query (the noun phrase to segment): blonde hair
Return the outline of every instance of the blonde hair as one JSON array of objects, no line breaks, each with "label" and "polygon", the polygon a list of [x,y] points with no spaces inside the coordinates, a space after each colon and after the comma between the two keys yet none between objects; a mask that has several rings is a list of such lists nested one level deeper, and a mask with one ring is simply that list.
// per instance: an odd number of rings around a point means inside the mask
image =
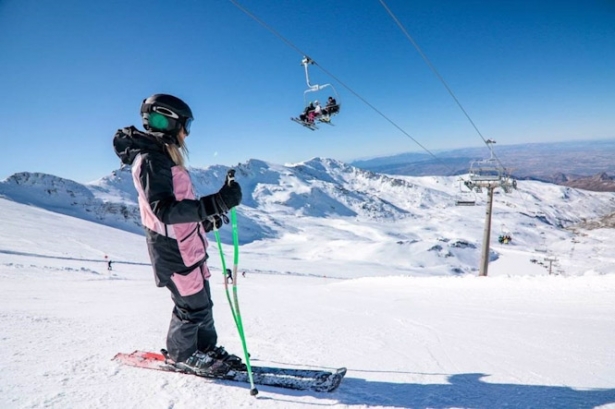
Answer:
[{"label": "blonde hair", "polygon": [[185,142],[184,138],[178,137],[178,145],[174,144],[165,144],[168,153],[175,164],[180,167],[185,168],[185,163],[189,156],[189,152]]}]

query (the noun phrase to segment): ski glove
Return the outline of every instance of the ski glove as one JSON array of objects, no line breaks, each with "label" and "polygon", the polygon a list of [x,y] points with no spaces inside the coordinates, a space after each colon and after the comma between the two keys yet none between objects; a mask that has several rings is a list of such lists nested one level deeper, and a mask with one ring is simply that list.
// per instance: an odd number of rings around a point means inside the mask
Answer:
[{"label": "ski glove", "polygon": [[225,183],[218,193],[221,197],[228,210],[235,207],[241,203],[242,197],[242,193],[240,185],[235,181],[233,180],[229,183]]},{"label": "ski glove", "polygon": [[231,180],[230,185],[225,184],[218,193],[213,194],[206,196],[204,196],[199,199],[200,205],[199,213],[203,221],[211,216],[221,215],[228,212],[232,208],[240,204],[242,197],[241,186],[236,182]]},{"label": "ski glove", "polygon": [[215,229],[219,229],[223,224],[227,224],[229,223],[229,219],[225,214],[219,215],[221,216],[216,215],[209,217],[205,220],[203,222],[203,227],[205,231],[205,232],[209,232]]}]

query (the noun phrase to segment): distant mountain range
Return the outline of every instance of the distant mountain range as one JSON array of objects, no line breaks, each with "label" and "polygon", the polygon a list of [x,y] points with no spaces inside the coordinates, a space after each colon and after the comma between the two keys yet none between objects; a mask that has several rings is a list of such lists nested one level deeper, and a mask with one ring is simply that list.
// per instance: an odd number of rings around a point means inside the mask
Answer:
[{"label": "distant mountain range", "polygon": [[[416,186],[403,180],[359,169],[336,160],[315,158],[309,161],[291,166],[276,165],[257,160],[251,160],[235,167],[237,180],[241,182],[244,191],[249,193],[244,195],[240,214],[243,240],[248,242],[257,239],[277,236],[272,226],[277,225],[274,214],[285,214],[318,217],[354,216],[369,219],[394,219],[410,217],[412,212],[382,198],[380,193],[384,189],[397,189],[401,193],[416,190]],[[47,174],[23,172],[12,175],[0,183],[0,195],[18,202],[28,204],[137,233],[142,233],[137,197],[129,167],[123,167],[96,181],[85,184]],[[222,187],[228,167],[216,165],[202,169],[190,168],[191,178],[199,195],[215,193]],[[438,191],[429,195],[442,195]]]},{"label": "distant mountain range", "polygon": [[[566,186],[595,191],[615,191],[615,180],[611,175],[615,175],[615,139],[604,139],[604,140],[508,145],[492,145],[497,158],[513,177],[520,180],[537,180]],[[386,174],[416,176],[441,175],[459,175],[468,173],[473,162],[490,158],[490,152],[486,146],[479,148],[471,148],[434,152],[434,156],[424,153],[406,153],[392,156],[353,161],[351,165],[364,169]]]},{"label": "distant mountain range", "polygon": [[591,176],[573,176],[562,174],[555,177],[554,183],[565,186],[593,191],[615,192],[615,179],[604,172]]}]

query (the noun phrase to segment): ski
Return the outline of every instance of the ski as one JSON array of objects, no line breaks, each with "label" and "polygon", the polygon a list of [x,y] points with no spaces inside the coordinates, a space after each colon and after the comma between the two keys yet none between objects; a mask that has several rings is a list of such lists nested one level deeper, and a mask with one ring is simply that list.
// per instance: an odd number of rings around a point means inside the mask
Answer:
[{"label": "ski", "polygon": [[[337,389],[346,373],[346,368],[340,368],[333,371],[307,369],[252,366],[252,375],[255,384],[298,390],[310,390],[318,392],[331,392]],[[225,380],[250,384],[248,371],[231,370],[227,375],[215,376],[190,372],[175,366],[172,361],[167,360],[161,353],[142,351],[135,351],[131,353],[119,353],[112,359],[124,365],[143,368],[194,375],[210,379]]]},{"label": "ski", "polygon": [[305,127],[313,131],[317,129],[318,129],[316,125],[312,122],[313,123],[302,121],[301,119],[293,117],[290,118],[290,119],[295,122],[300,124]]},{"label": "ski", "polygon": [[332,123],[330,118],[324,117],[318,118],[318,120],[321,123],[328,124],[326,125],[334,126],[334,124]]}]

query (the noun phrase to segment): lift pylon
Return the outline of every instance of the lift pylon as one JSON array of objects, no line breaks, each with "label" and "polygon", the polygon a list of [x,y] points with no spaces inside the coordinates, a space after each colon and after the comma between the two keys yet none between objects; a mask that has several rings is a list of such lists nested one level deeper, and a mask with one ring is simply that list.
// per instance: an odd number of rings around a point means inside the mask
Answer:
[{"label": "lift pylon", "polygon": [[485,160],[475,161],[471,164],[469,175],[470,180],[465,183],[467,187],[480,193],[484,188],[487,192],[487,197],[485,225],[481,258],[481,262],[479,276],[487,276],[488,270],[492,212],[494,190],[498,188],[502,188],[506,194],[517,187],[517,181],[508,176],[506,170],[498,162],[493,153],[492,144],[495,144],[495,140],[489,139],[486,142],[490,150],[490,158]]}]

